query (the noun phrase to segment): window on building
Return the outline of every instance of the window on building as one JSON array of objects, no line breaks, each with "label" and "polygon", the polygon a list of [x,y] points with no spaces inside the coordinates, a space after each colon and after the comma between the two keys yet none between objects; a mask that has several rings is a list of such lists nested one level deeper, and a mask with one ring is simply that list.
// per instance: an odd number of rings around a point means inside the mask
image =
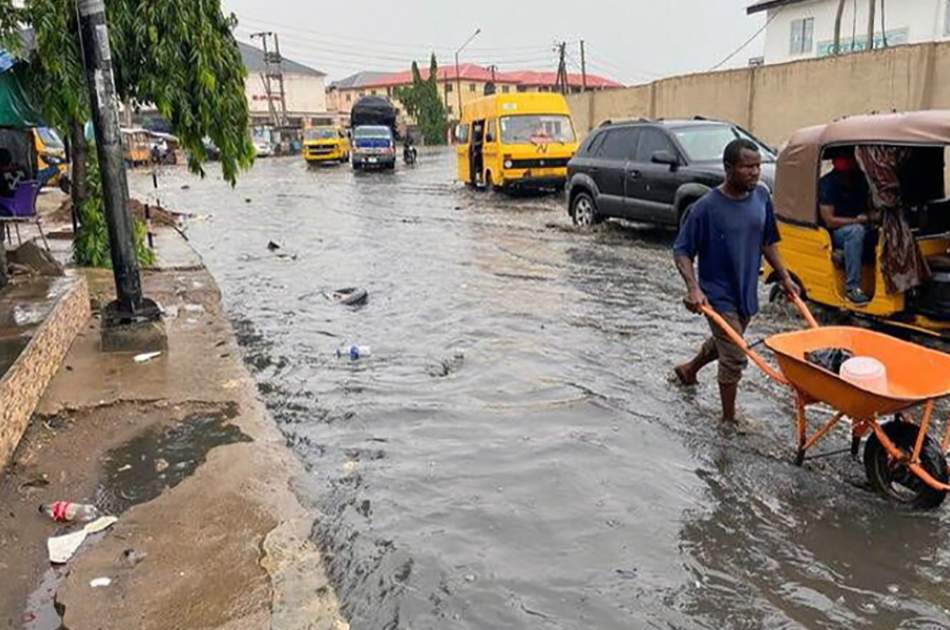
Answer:
[{"label": "window on building", "polygon": [[450,116],[454,114],[453,107],[452,105],[448,105],[447,108],[447,112]]},{"label": "window on building", "polygon": [[446,83],[445,86],[445,93],[449,93],[453,92],[454,88],[453,84],[451,83]]},{"label": "window on building", "polygon": [[509,93],[510,91],[510,86],[506,85],[503,85],[501,89],[502,89],[502,93]]},{"label": "window on building", "polygon": [[798,55],[812,52],[813,46],[814,18],[804,18],[791,21],[790,52],[791,55]]},{"label": "window on building", "polygon": [[386,91],[388,96],[392,96],[393,94],[393,88],[391,87],[387,87]]},{"label": "window on building", "polygon": [[375,96],[377,95],[377,91],[375,90],[371,90],[371,95]]},{"label": "window on building", "polygon": [[518,87],[517,85],[517,92],[526,92],[528,91],[528,87],[523,85],[519,85]]},{"label": "window on building", "polygon": [[477,91],[477,87],[475,83],[470,83],[469,86],[469,91],[473,93]]}]

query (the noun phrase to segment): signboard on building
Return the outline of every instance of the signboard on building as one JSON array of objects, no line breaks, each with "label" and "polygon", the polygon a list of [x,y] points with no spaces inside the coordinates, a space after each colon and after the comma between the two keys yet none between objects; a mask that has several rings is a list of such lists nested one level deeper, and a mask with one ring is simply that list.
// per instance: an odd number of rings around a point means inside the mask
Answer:
[{"label": "signboard on building", "polygon": [[[842,37],[840,41],[840,53],[845,54],[851,52],[860,52],[868,49],[868,39],[866,35],[855,39]],[[909,29],[907,28],[886,31],[886,47],[909,43]],[[833,39],[818,42],[817,49],[817,56],[821,57],[835,55]],[[874,40],[874,48],[885,48],[885,38],[881,33],[876,33]]]}]

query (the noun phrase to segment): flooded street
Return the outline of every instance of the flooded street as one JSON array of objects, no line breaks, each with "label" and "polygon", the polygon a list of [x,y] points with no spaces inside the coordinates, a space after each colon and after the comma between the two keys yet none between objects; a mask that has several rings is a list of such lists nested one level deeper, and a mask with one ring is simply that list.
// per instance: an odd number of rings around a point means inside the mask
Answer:
[{"label": "flooded street", "polygon": [[[690,356],[709,329],[681,306],[683,287],[671,261],[672,232],[611,224],[588,234],[573,230],[560,197],[509,197],[467,190],[454,182],[454,151],[422,152],[417,168],[355,175],[349,167],[308,169],[301,158],[263,159],[232,188],[221,181],[214,163],[203,182],[178,167],[160,177],[162,205],[198,215],[186,231],[220,285],[258,389],[308,474],[298,489],[323,515],[312,530],[354,629],[657,628],[950,627],[950,597],[944,588],[950,560],[943,528],[950,524],[946,508],[925,514],[896,510],[866,489],[863,466],[842,454],[793,467],[792,396],[750,368],[740,394],[740,407],[755,428],[744,436],[720,430],[714,368],[707,368],[696,391],[684,391],[667,380],[673,362]],[[793,316],[766,306],[749,331],[750,339],[801,325]],[[324,293],[354,285],[370,292],[367,305],[351,307],[332,303]],[[355,361],[337,358],[336,349],[350,343],[371,346],[372,356]],[[132,195],[155,200],[148,174],[131,174]],[[825,449],[849,446],[844,432]]]}]

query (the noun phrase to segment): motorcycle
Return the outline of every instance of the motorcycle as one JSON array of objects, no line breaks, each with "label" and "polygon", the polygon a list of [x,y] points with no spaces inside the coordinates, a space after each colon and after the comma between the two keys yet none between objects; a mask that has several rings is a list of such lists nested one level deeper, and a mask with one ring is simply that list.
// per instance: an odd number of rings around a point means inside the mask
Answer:
[{"label": "motorcycle", "polygon": [[411,145],[405,145],[403,153],[404,164],[411,166],[415,164],[417,160],[417,150],[415,146]]}]

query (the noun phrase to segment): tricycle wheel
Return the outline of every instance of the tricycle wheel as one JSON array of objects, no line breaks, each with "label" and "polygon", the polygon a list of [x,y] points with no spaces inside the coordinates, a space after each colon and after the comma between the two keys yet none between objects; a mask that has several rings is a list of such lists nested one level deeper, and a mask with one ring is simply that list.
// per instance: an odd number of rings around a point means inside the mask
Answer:
[{"label": "tricycle wheel", "polygon": [[[907,466],[894,460],[880,442],[873,432],[865,445],[864,456],[864,464],[869,482],[875,490],[890,500],[918,509],[930,509],[938,507],[945,500],[946,492],[933,489],[916,476]],[[924,441],[920,457],[920,465],[934,478],[943,483],[948,483],[948,474],[946,458],[935,440],[928,435]],[[919,429],[916,425],[899,420],[895,420],[882,425],[883,431],[896,446],[909,453],[914,449]]]}]

